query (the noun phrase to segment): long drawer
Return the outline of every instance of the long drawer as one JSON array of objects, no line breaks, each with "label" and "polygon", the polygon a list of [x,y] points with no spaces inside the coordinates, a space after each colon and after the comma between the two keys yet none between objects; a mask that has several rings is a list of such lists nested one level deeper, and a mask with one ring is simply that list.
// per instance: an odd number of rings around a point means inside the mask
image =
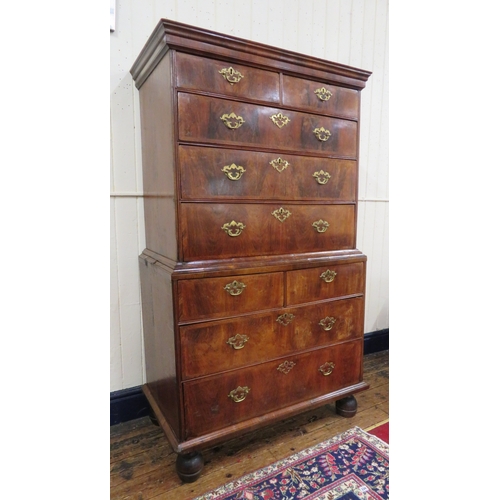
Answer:
[{"label": "long drawer", "polygon": [[179,321],[187,321],[219,318],[282,307],[284,303],[284,278],[281,272],[256,274],[240,276],[229,276],[223,277],[179,280],[177,284]]},{"label": "long drawer", "polygon": [[265,363],[219,375],[183,382],[184,401],[186,406],[185,417],[186,438],[196,437],[278,409],[323,395],[329,394],[362,381],[362,339],[353,341]]},{"label": "long drawer", "polygon": [[275,148],[302,152],[307,151],[355,158],[357,153],[357,122],[317,115],[209,97],[178,92],[179,141],[214,143],[224,145],[236,144],[245,146]]},{"label": "long drawer", "polygon": [[355,204],[331,205],[243,204],[181,203],[180,211],[183,257],[185,261],[266,255],[275,255],[287,253],[338,250],[355,248]]},{"label": "long drawer", "polygon": [[215,199],[219,198],[243,200],[248,199],[285,199],[304,200],[355,201],[357,161],[291,155],[283,155],[261,152],[246,151],[222,148],[187,146],[179,146],[178,155],[181,183],[181,198],[185,200],[196,199]]},{"label": "long drawer", "polygon": [[262,362],[296,352],[362,337],[363,333],[363,317],[364,297],[358,297],[349,299],[323,302],[318,304],[287,308],[236,319],[216,321],[180,327],[181,365],[184,380],[208,375]]}]

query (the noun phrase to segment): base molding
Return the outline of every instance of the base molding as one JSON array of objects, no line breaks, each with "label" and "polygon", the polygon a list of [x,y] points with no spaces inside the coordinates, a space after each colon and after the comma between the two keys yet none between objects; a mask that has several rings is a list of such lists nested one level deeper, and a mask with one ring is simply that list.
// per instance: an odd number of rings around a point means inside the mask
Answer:
[{"label": "base molding", "polygon": [[[110,396],[110,426],[114,425],[146,416],[150,414],[150,406],[141,386],[140,386],[112,392]],[[389,328],[372,332],[364,334],[364,355],[389,350]]]}]

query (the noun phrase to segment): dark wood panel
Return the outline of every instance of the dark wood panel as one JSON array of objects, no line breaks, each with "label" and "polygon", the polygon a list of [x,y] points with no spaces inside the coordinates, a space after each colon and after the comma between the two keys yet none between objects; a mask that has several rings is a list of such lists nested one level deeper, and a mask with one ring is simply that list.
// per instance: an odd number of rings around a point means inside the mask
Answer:
[{"label": "dark wood panel", "polygon": [[[287,305],[299,304],[306,302],[320,300],[352,294],[363,294],[365,286],[365,270],[364,263],[353,263],[351,264],[333,264],[327,267],[322,267],[291,271],[286,273],[287,292],[286,301]],[[320,275],[330,272],[335,273],[333,280],[327,283]]]},{"label": "dark wood panel", "polygon": [[[181,184],[182,199],[215,199],[219,198],[234,199],[276,199],[350,201],[355,201],[357,180],[357,161],[311,157],[220,148],[189,146],[180,146],[178,155]],[[222,170],[227,167],[227,174]]]},{"label": "dark wood panel", "polygon": [[[177,87],[207,91],[232,96],[279,103],[279,73],[253,68],[237,63],[232,63],[176,52]],[[239,73],[241,77],[236,73],[231,74],[230,68]],[[227,73],[220,73],[225,69]]]},{"label": "dark wood panel", "polygon": [[[326,205],[234,204],[182,203],[180,212],[182,235],[183,256],[185,261],[235,257],[247,257],[261,255],[273,255],[300,252],[339,250],[354,248],[355,238],[355,205]],[[234,223],[241,226],[230,228],[229,234],[223,229],[225,225]],[[326,228],[325,232],[318,232],[315,228],[315,223],[321,230]]]},{"label": "dark wood panel", "polygon": [[[267,413],[322,394],[327,394],[360,382],[362,371],[362,340],[342,344],[270,362],[220,375],[183,383],[186,406],[186,439],[196,437],[223,427],[227,427],[259,415]],[[229,394],[240,387],[248,387],[249,391],[244,400],[240,402],[233,401]],[[333,363],[334,367],[331,374],[326,376],[319,370],[327,363]],[[287,374],[277,369],[285,369],[285,361],[294,364]]]},{"label": "dark wood panel", "polygon": [[[192,280],[178,280],[178,300],[179,320],[184,321],[232,316],[244,313],[275,308],[283,306],[283,294],[284,278],[283,273],[268,273],[243,276],[230,276],[218,278],[207,278]],[[224,288],[228,285],[236,293],[237,286],[230,286],[235,281],[244,285],[238,295],[233,295]]]},{"label": "dark wood panel", "polygon": [[146,376],[148,385],[158,404],[165,418],[176,435],[180,437],[180,401],[179,388],[176,376],[176,363],[175,340],[173,327],[174,321],[171,278],[169,274],[157,266],[147,257],[141,256],[139,260],[140,268],[144,339],[144,346],[146,366]]},{"label": "dark wood panel", "polygon": [[[283,104],[287,106],[304,108],[313,112],[324,113],[330,115],[344,116],[353,119],[358,119],[359,113],[359,91],[318,82],[284,75],[283,78]],[[330,93],[327,100],[320,99],[315,91],[323,89]],[[325,95],[321,91],[320,95]]]},{"label": "dark wood panel", "polygon": [[[357,154],[357,122],[257,105],[184,93],[178,93],[178,111],[181,118],[179,125],[179,140],[191,142],[204,142],[222,144],[239,144],[247,146],[258,146],[330,154],[355,158]],[[245,120],[238,128],[228,128],[221,117],[232,114]],[[281,128],[274,124],[270,117],[281,113],[290,121]],[[326,141],[318,140],[313,131],[321,128],[326,129],[330,135]],[[231,119],[231,126],[235,126],[237,120]]]},{"label": "dark wood panel", "polygon": [[177,259],[177,244],[175,220],[176,213],[175,192],[176,184],[174,170],[174,114],[172,93],[165,91],[166,82],[170,82],[171,74],[171,57],[165,57],[140,89],[141,131],[145,227],[146,247],[156,252],[172,259]]},{"label": "dark wood panel", "polygon": [[182,373],[185,380],[254,364],[316,347],[363,336],[364,299],[360,297],[305,306],[281,309],[276,311],[229,320],[217,321],[180,327]]}]

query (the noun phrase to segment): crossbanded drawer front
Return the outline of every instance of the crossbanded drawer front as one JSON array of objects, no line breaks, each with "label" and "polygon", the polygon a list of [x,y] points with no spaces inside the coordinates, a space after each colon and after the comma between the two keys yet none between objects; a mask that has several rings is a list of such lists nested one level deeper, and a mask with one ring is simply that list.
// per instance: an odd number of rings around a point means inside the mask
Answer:
[{"label": "crossbanded drawer front", "polygon": [[272,204],[235,204],[182,203],[180,210],[183,256],[185,261],[266,255],[275,255],[287,253],[337,250],[354,248],[355,238],[355,205],[302,205]]},{"label": "crossbanded drawer front", "polygon": [[237,64],[177,52],[176,59],[177,87],[217,93],[225,95],[265,101],[273,103],[279,103],[279,73],[268,71]]},{"label": "crossbanded drawer front", "polygon": [[181,178],[181,198],[185,200],[196,199],[279,199],[345,201],[355,201],[356,191],[356,161],[259,152],[245,151],[230,149],[180,145],[178,151],[179,166]]},{"label": "crossbanded drawer front", "polygon": [[237,315],[244,313],[271,309],[283,306],[283,297],[284,281],[283,272],[275,273],[253,274],[248,275],[180,280],[177,282],[179,321],[183,322],[192,320],[213,319]]},{"label": "crossbanded drawer front", "polygon": [[298,151],[308,151],[318,154],[333,154],[345,157],[355,158],[357,153],[357,122],[305,113],[202,96],[179,92],[178,97],[179,133],[179,141],[211,143],[225,145],[236,144],[246,146],[257,146]]},{"label": "crossbanded drawer front", "polygon": [[258,363],[308,349],[363,337],[363,297],[333,301],[319,304],[282,309],[275,311],[232,320],[222,320],[180,327],[181,361],[183,380],[209,375]]},{"label": "crossbanded drawer front", "polygon": [[352,119],[357,120],[359,115],[359,91],[336,86],[284,75],[283,78],[283,103],[285,106],[298,107],[314,112],[323,113],[336,116],[343,116]]},{"label": "crossbanded drawer front", "polygon": [[363,262],[358,263],[338,264],[333,264],[327,267],[312,268],[286,272],[286,301],[287,305],[291,305],[322,300],[330,298],[354,294],[363,294],[365,287],[365,267]]},{"label": "crossbanded drawer front", "polygon": [[190,411],[185,413],[186,439],[202,435],[284,407],[305,401],[349,387],[362,381],[362,340],[357,340],[301,354],[222,374],[194,380],[183,383],[184,401]]}]

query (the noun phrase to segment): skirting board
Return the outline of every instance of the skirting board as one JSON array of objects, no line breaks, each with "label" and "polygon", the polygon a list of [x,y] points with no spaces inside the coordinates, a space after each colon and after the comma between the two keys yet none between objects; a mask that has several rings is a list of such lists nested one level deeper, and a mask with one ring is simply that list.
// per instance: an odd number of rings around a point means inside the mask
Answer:
[{"label": "skirting board", "polygon": [[[117,391],[111,393],[110,401],[111,405],[110,414],[110,426],[149,415],[149,405],[142,391],[141,386],[131,388]],[[365,334],[364,339],[364,355],[389,350],[389,328]]]}]

